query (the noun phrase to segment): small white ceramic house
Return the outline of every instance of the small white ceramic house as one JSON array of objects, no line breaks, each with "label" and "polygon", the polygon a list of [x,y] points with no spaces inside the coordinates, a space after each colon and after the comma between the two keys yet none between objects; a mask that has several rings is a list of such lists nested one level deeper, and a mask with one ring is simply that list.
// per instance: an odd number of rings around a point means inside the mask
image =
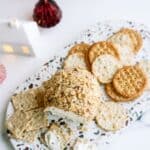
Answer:
[{"label": "small white ceramic house", "polygon": [[19,21],[15,19],[16,20],[12,19],[14,20],[1,20],[0,23],[0,53],[18,54],[23,55],[29,56],[33,56],[37,55],[37,53],[35,49],[35,47],[38,41],[39,35],[39,31],[36,23],[32,21]]}]

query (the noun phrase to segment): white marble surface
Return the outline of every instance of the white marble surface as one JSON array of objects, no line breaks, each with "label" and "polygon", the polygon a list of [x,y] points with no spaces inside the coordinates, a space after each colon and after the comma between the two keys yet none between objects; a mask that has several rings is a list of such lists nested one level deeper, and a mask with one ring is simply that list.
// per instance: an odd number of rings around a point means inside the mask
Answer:
[{"label": "white marble surface", "polygon": [[[7,150],[11,150],[12,148],[3,133],[4,122],[5,112],[9,98],[12,94],[15,88],[25,80],[29,76],[35,72],[45,62],[56,53],[61,50],[61,48],[67,44],[73,39],[78,36],[79,33],[84,30],[90,25],[97,23],[95,22],[111,19],[124,19],[142,22],[150,27],[150,22],[149,18],[150,10],[150,0],[144,0],[141,1],[137,0],[94,0],[57,0],[63,12],[63,18],[60,24],[54,28],[48,29],[40,29],[41,35],[40,40],[41,46],[37,47],[42,51],[41,57],[30,58],[21,56],[5,55],[0,54],[0,63],[2,63],[6,66],[7,72],[7,78],[4,83],[0,87],[0,145],[0,149]],[[110,150],[148,150],[150,149],[150,141],[149,143],[150,135],[150,126],[145,126],[142,122],[137,122],[132,126],[128,128],[127,132],[126,132],[110,146]],[[6,19],[7,18],[16,18],[28,20],[32,20],[32,14],[33,8],[37,0],[29,0],[31,1],[23,0],[4,0],[6,1],[0,0],[0,18]]]}]

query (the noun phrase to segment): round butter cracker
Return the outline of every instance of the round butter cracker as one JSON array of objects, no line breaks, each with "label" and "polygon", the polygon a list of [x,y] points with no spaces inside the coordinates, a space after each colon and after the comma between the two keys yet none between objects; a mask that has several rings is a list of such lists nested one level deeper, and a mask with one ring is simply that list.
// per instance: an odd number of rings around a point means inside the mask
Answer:
[{"label": "round butter cracker", "polygon": [[135,99],[137,97],[131,97],[127,98],[123,96],[116,92],[116,90],[114,88],[112,83],[108,83],[107,85],[106,83],[105,89],[107,94],[113,101],[118,102],[127,102]]},{"label": "round butter cracker", "polygon": [[135,66],[126,66],[118,70],[116,74],[114,76],[113,81],[113,85],[116,91],[123,96],[128,98],[131,97],[136,97],[136,96],[141,94],[144,90],[147,84],[147,79],[145,75],[141,69],[139,67]]},{"label": "round butter cracker", "polygon": [[119,58],[119,54],[117,49],[113,43],[105,41],[101,41],[101,42],[94,43],[90,48],[89,51],[88,56],[89,54],[89,60],[92,65],[93,62],[98,56],[106,54],[109,54],[117,58],[118,60]]},{"label": "round butter cracker", "polygon": [[88,50],[90,47],[90,45],[86,43],[79,43],[81,44],[77,44],[70,49],[68,53],[68,55],[75,54],[73,53],[77,53],[80,52],[78,53],[83,53],[83,54],[88,51]]},{"label": "round butter cracker", "polygon": [[126,111],[124,107],[117,103],[113,102],[103,102],[105,103],[101,103],[99,107],[99,112],[96,117],[96,121],[98,126],[103,129],[107,131],[115,131],[119,130],[124,127],[125,127],[126,122],[128,119],[127,111]]},{"label": "round butter cracker", "polygon": [[114,57],[110,55],[100,55],[100,56],[96,58],[92,65],[92,71],[94,75],[98,78],[99,82],[104,83],[110,83],[112,80],[113,76],[120,67],[121,67],[119,61]]},{"label": "round butter cracker", "polygon": [[88,69],[85,59],[85,58],[84,54],[80,53],[76,53],[69,55],[64,62],[64,69],[68,69],[71,68],[69,69],[73,68],[77,68]]}]

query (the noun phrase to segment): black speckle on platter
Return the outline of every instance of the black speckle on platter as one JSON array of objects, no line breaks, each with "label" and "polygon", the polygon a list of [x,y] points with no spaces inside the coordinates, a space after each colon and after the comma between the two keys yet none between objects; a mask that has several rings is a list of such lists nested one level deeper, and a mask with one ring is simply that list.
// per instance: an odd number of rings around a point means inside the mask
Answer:
[{"label": "black speckle on platter", "polygon": [[40,80],[40,77],[37,77],[36,80]]},{"label": "black speckle on platter", "polygon": [[84,135],[82,134],[78,136],[80,137],[78,138],[84,138]]},{"label": "black speckle on platter", "polygon": [[43,65],[48,67],[49,66],[49,62],[48,62]]},{"label": "black speckle on platter", "polygon": [[29,150],[29,147],[25,147],[25,149],[23,150]]},{"label": "black speckle on platter", "polygon": [[38,143],[37,145],[36,145],[38,149],[39,147]]},{"label": "black speckle on platter", "polygon": [[125,123],[126,127],[128,125],[129,121],[128,119]]},{"label": "black speckle on platter", "polygon": [[60,125],[65,125],[67,123],[63,122],[60,122]]},{"label": "black speckle on platter", "polygon": [[53,59],[48,62],[51,63],[55,60]]},{"label": "black speckle on platter", "polygon": [[95,134],[96,135],[97,135],[101,132],[99,130],[93,133]]},{"label": "black speckle on platter", "polygon": [[107,134],[105,133],[101,133],[101,136],[105,136]]},{"label": "black speckle on platter", "polygon": [[86,36],[90,37],[92,35],[90,33]]},{"label": "black speckle on platter", "polygon": [[55,120],[51,120],[51,123],[55,123]]},{"label": "black speckle on platter", "polygon": [[81,128],[83,125],[83,123],[80,123]]},{"label": "black speckle on platter", "polygon": [[70,146],[70,143],[68,143],[67,146]]},{"label": "black speckle on platter", "polygon": [[83,134],[83,131],[79,131],[79,134]]},{"label": "black speckle on platter", "polygon": [[18,144],[15,146],[19,147],[25,145],[23,144]]},{"label": "black speckle on platter", "polygon": [[33,88],[33,84],[32,83],[29,85],[29,89],[32,89]]},{"label": "black speckle on platter", "polygon": [[63,120],[63,118],[59,118],[58,121],[59,122]]}]

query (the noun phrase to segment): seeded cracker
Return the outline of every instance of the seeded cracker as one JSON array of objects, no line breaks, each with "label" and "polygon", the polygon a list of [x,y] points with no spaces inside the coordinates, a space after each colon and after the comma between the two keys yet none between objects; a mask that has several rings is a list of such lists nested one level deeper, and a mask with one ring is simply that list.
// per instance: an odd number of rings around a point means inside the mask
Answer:
[{"label": "seeded cracker", "polygon": [[36,109],[26,112],[26,114],[28,117],[29,118],[30,118],[28,125],[28,128],[27,126],[26,131],[28,131],[37,130],[48,126],[48,122],[45,115],[44,114],[44,108],[38,108],[40,109]]},{"label": "seeded cracker", "polygon": [[43,107],[44,103],[43,101],[44,95],[44,90],[41,86],[40,88],[28,90],[29,91],[22,92],[14,96],[12,96],[12,102],[15,110],[19,110],[28,111],[32,109]]},{"label": "seeded cracker", "polygon": [[39,130],[34,130],[36,131],[32,131],[26,132],[26,131],[21,134],[20,136],[16,137],[12,135],[11,137],[16,139],[19,140],[30,143],[34,142],[35,138],[37,137],[38,131]]},{"label": "seeded cracker", "polygon": [[9,129],[11,133],[16,137],[20,137],[22,135],[29,123],[29,119],[30,119],[29,117],[25,112],[21,111],[16,111],[7,121],[6,126],[7,124],[8,131]]}]

